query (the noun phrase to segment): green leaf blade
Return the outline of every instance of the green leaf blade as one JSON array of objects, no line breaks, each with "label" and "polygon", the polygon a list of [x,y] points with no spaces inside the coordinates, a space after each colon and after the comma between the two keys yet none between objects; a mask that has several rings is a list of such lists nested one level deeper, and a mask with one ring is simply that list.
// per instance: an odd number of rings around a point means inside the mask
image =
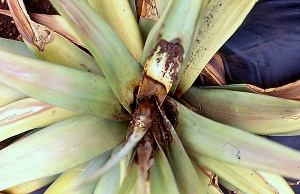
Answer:
[{"label": "green leaf blade", "polygon": [[0,141],[8,138],[22,133],[31,129],[38,128],[42,128],[63,120],[79,115],[77,113],[56,107],[50,105],[32,98],[26,98],[15,102],[1,108],[0,109]]},{"label": "green leaf blade", "polygon": [[131,107],[134,100],[134,89],[139,86],[139,81],[140,83],[142,69],[139,64],[130,53],[129,51],[109,25],[88,5],[86,1],[76,1],[52,0],[51,1],[55,7],[66,20],[73,28],[95,58],[118,100],[125,108],[128,112],[132,112]]},{"label": "green leaf blade", "polygon": [[80,113],[86,113],[110,119],[119,120],[125,120],[130,118],[130,116],[123,108],[115,97],[104,77],[96,74],[85,72],[43,61],[9,53],[0,50],[0,82],[27,95],[46,102],[50,104]]},{"label": "green leaf blade", "polygon": [[179,124],[176,128],[176,131],[188,153],[189,150],[198,152],[224,162],[235,164],[247,167],[252,169],[268,171],[292,178],[299,179],[300,177],[300,152],[279,144],[266,139],[232,127],[218,123],[196,114],[174,101],[178,105],[179,117]]},{"label": "green leaf blade", "polygon": [[192,87],[188,91],[183,98],[194,107],[197,108],[201,105],[201,110],[204,116],[211,119],[252,133],[265,135],[280,134],[288,133],[300,130],[300,108],[300,102],[292,100],[284,99],[265,95],[250,93],[218,89],[203,89]]},{"label": "green leaf blade", "polygon": [[155,152],[155,158],[154,163],[151,167],[150,181],[150,185],[151,193],[155,194],[156,193],[174,194],[178,194],[180,193],[170,165],[168,160],[166,156],[163,152],[164,151],[160,150]]},{"label": "green leaf blade", "polygon": [[0,163],[1,167],[0,182],[0,190],[2,190],[22,183],[57,174],[86,162],[94,158],[115,147],[125,139],[127,122],[117,122],[105,120],[90,116],[83,115],[60,122],[33,134],[19,141],[0,151]]},{"label": "green leaf blade", "polygon": [[[71,193],[82,194],[91,193],[93,192],[96,185],[97,181],[91,182],[90,184],[86,184],[82,185],[83,182],[97,169],[104,163],[106,162],[110,155],[110,151],[109,151],[105,153],[92,160],[68,170],[62,173],[46,191],[45,194],[67,193]],[[67,182],[68,184],[65,183]]]},{"label": "green leaf blade", "polygon": [[177,183],[179,187],[180,193],[187,193],[185,194],[194,193],[206,193],[205,188],[202,184],[202,183],[195,170],[194,167],[181,143],[179,138],[173,128],[172,132],[171,130],[173,140],[172,141],[170,147],[170,163]]},{"label": "green leaf blade", "polygon": [[184,72],[182,76],[179,84],[176,90],[176,95],[180,96],[186,92],[192,85],[202,70],[209,61],[213,56],[220,48],[232,35],[241,24],[252,8],[257,1],[258,0],[214,0],[209,2],[206,9],[201,21],[202,25],[198,33],[197,40],[189,60],[187,67]]},{"label": "green leaf blade", "polygon": [[212,171],[219,177],[225,180],[229,183],[236,187],[243,192],[248,193],[272,193],[271,189],[264,181],[254,170],[235,165],[222,162],[203,155],[198,153],[194,153],[193,155],[198,162]]}]

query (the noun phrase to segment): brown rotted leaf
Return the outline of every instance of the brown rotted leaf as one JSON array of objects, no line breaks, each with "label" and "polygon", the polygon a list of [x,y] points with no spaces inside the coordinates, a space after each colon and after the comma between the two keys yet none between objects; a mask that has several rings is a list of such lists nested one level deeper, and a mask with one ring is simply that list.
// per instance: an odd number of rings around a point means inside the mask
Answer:
[{"label": "brown rotted leaf", "polygon": [[36,23],[31,20],[26,10],[23,0],[8,0],[7,2],[9,6],[10,10],[10,12],[13,18],[18,30],[24,39],[38,47],[39,50],[43,50],[45,44],[52,42],[54,38],[54,32],[51,30],[42,25]]},{"label": "brown rotted leaf", "polygon": [[283,98],[294,100],[300,100],[300,89],[299,91],[300,85],[300,80],[298,80],[298,81],[284,85],[280,87],[264,89],[258,87],[253,85],[247,84],[247,88],[256,93],[261,94],[269,95],[271,96]]},{"label": "brown rotted leaf", "polygon": [[73,30],[65,20],[59,15],[38,14],[33,13],[29,13],[30,16],[33,21],[45,26],[53,30],[66,38],[79,45],[85,48],[87,48],[86,47],[79,38]]},{"label": "brown rotted leaf", "polygon": [[143,139],[144,140],[140,141],[136,149],[137,153],[138,164],[140,177],[143,180],[140,180],[144,185],[147,192],[148,193],[150,193],[150,169],[152,164],[151,159],[152,157],[153,159],[153,155],[152,151],[153,151],[151,143],[145,138],[148,135],[146,134]]},{"label": "brown rotted leaf", "polygon": [[146,63],[144,69],[143,77],[138,93],[138,99],[148,98],[152,96],[155,96],[159,106],[161,106],[163,103],[167,94],[171,88],[174,81],[178,80],[178,73],[183,61],[183,54],[184,52],[179,40],[177,39],[170,42],[164,40],[160,40],[152,50],[146,60]]},{"label": "brown rotted leaf", "polygon": [[[35,22],[37,22],[39,26],[43,25],[47,27],[45,29],[49,28],[54,30],[56,32],[70,40],[75,43],[83,47],[85,47],[85,46],[82,42],[77,36],[73,30],[64,20],[60,15],[39,14],[37,13],[28,13],[30,17],[30,18],[27,19],[31,19]],[[10,11],[8,10],[6,10],[0,9],[0,14],[7,15],[5,16],[13,17]],[[32,21],[28,23],[32,23],[35,24]],[[27,36],[23,37],[26,38],[26,37]],[[27,41],[29,40],[27,39],[26,39]],[[31,43],[33,43],[32,40]],[[27,32],[26,30],[25,33]],[[31,32],[30,30],[29,33]]]},{"label": "brown rotted leaf", "polygon": [[209,62],[204,68],[200,74],[199,76],[201,80],[204,85],[222,85],[226,84],[225,75],[225,71],[224,66],[222,61],[222,57],[218,54],[215,54],[211,60]]}]

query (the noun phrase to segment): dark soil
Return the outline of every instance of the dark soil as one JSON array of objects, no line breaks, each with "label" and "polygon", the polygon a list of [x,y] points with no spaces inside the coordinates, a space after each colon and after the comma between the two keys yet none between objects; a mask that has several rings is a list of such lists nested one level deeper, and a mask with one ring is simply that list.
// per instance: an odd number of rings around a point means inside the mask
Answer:
[{"label": "dark soil", "polygon": [[[58,14],[57,12],[50,3],[49,0],[24,0],[24,3],[28,11],[29,12],[34,13],[53,14]],[[0,37],[12,39],[16,39],[14,40],[20,39],[20,35],[17,30],[11,17],[6,16],[4,15],[0,15]],[[6,0],[0,0],[0,9],[8,9],[8,4],[7,6]]]}]

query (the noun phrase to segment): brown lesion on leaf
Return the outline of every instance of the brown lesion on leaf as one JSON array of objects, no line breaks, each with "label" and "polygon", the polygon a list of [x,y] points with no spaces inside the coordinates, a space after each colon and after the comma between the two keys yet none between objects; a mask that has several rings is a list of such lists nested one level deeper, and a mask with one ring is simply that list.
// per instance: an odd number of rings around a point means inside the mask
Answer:
[{"label": "brown lesion on leaf", "polygon": [[55,35],[56,35],[54,31],[42,25],[38,24],[34,22],[33,22],[31,26],[32,26],[34,34],[33,41],[32,43],[36,46],[37,46],[40,51],[42,51],[43,50],[45,45],[52,42],[54,39]]},{"label": "brown lesion on leaf", "polygon": [[201,166],[194,158],[193,160],[195,163],[209,179],[208,187],[209,186],[211,186],[215,188],[219,193],[223,194],[223,191],[220,189],[219,184],[218,176],[214,173],[208,169],[203,166]]},{"label": "brown lesion on leaf", "polygon": [[160,107],[165,99],[174,81],[178,80],[178,73],[183,61],[183,55],[184,51],[179,39],[174,39],[173,41],[169,42],[163,39],[161,39],[150,52],[150,53],[146,59],[145,70],[143,73],[143,78],[139,90],[138,94],[138,98],[145,98],[151,96],[155,96]]},{"label": "brown lesion on leaf", "polygon": [[144,0],[135,0],[135,6],[137,14],[137,18],[139,21],[140,15],[141,17],[142,8]]},{"label": "brown lesion on leaf", "polygon": [[155,49],[157,49],[157,47],[160,47],[160,52],[159,50],[158,54],[168,53],[168,56],[165,65],[165,72],[171,72],[170,76],[171,76],[172,81],[178,80],[177,79],[177,75],[179,71],[179,69],[183,61],[183,56],[184,52],[183,48],[180,44],[180,40],[178,38],[169,42],[165,40],[160,40],[157,44]]},{"label": "brown lesion on leaf", "polygon": [[129,137],[134,134],[134,130],[136,130],[137,123],[141,122],[141,118],[147,118],[148,122],[140,128],[146,131],[143,137],[137,144],[133,156],[133,160],[139,165],[140,173],[142,173],[143,178],[146,182],[149,181],[149,176],[153,158],[154,157],[153,150],[161,149],[169,157],[169,150],[168,148],[172,140],[172,135],[171,133],[172,127],[176,128],[178,121],[178,112],[176,103],[166,96],[172,84],[176,79],[183,60],[183,48],[180,44],[180,40],[176,39],[170,42],[162,39],[158,41],[158,42],[147,57],[142,79],[136,95],[133,117],[130,128]]},{"label": "brown lesion on leaf", "polygon": [[296,121],[297,120],[300,118],[300,112],[296,113],[298,114],[284,116],[281,118],[286,119],[291,119]]},{"label": "brown lesion on leaf", "polygon": [[[155,145],[156,140],[159,143],[161,148],[166,152],[168,152],[168,146],[172,140],[171,131],[171,125],[164,120],[164,115],[168,118],[174,127],[176,127],[178,120],[178,113],[176,104],[169,100],[165,100],[167,95],[168,91],[165,84],[154,75],[153,74],[149,75],[147,71],[147,67],[145,65],[145,71],[144,71],[142,80],[136,99],[136,108],[135,113],[144,105],[146,101],[152,104],[151,109],[153,109],[152,117],[153,119],[152,124],[146,133],[145,138],[142,142],[146,139],[152,147],[152,149],[158,149],[158,146]],[[154,69],[159,68],[161,69],[163,76],[168,75],[171,82],[177,79],[177,74],[182,63],[183,59],[183,49],[178,38],[170,42],[164,40],[160,40],[152,50],[148,56],[147,61],[153,61],[160,64],[150,64],[154,65]],[[167,57],[163,59],[163,63],[157,62],[158,58],[151,58],[155,55],[156,56],[164,55],[165,53]],[[149,107],[145,107],[144,109],[151,108]],[[157,68],[156,65],[160,65]]]},{"label": "brown lesion on leaf", "polygon": [[20,107],[20,104],[18,103],[12,105],[0,110],[0,115],[7,115],[6,117],[2,118],[0,118],[0,127],[3,126],[28,118],[32,116],[48,110],[54,108],[53,106],[48,104],[41,101],[34,100],[30,99],[28,99],[27,102]]}]

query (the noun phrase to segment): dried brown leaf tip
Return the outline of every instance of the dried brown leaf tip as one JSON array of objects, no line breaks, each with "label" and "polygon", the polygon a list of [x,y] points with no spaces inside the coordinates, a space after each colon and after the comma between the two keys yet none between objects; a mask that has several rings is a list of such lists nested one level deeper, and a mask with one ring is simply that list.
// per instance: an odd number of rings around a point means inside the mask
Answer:
[{"label": "dried brown leaf tip", "polygon": [[138,19],[143,18],[141,19],[151,20],[155,22],[160,18],[160,15],[158,13],[156,4],[155,0],[136,0],[136,7],[138,18]]},{"label": "dried brown leaf tip", "polygon": [[225,85],[226,83],[225,75],[225,71],[222,58],[219,54],[215,54],[211,60],[209,62],[204,68],[200,74],[199,77],[204,85]]},{"label": "dried brown leaf tip", "polygon": [[268,95],[276,97],[284,98],[294,100],[300,100],[300,90],[299,92],[300,84],[300,80],[298,80],[298,81],[284,85],[284,86],[273,88],[263,89],[253,85],[248,84],[247,87],[247,88],[256,93]]},{"label": "dried brown leaf tip", "polygon": [[35,45],[39,50],[43,50],[45,45],[53,41],[53,40],[55,36],[54,31],[53,31],[42,25],[36,23],[31,20],[28,14],[24,4],[22,0],[9,0],[8,3],[10,10],[11,14],[18,29],[18,30],[23,38],[24,39],[30,43]]}]

